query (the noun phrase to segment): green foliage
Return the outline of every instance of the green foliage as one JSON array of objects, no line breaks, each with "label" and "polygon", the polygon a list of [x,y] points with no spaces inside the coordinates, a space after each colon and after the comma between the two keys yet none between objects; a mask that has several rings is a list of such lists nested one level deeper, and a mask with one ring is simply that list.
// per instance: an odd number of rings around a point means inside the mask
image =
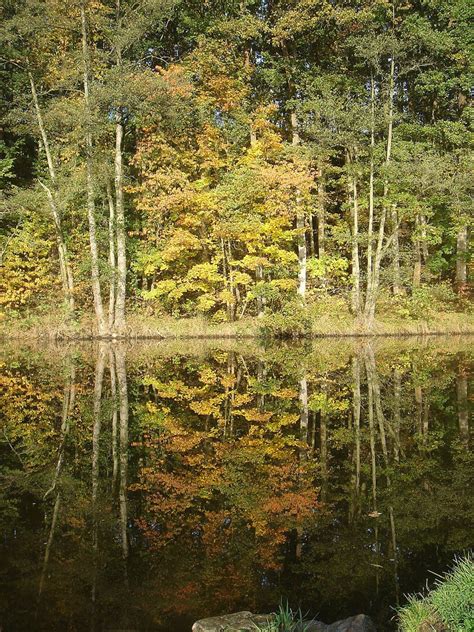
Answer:
[{"label": "green foliage", "polygon": [[[38,292],[28,291],[31,276],[25,272],[25,245],[12,235],[24,208],[14,189],[41,192],[29,212],[42,219],[39,277],[43,274],[43,251],[57,261],[62,237],[75,282],[74,299],[78,313],[92,309],[91,254],[85,247],[88,228],[86,164],[91,167],[100,280],[104,297],[118,276],[109,258],[109,211],[123,194],[126,223],[129,307],[142,306],[149,312],[231,321],[275,311],[275,322],[266,328],[302,336],[308,329],[308,322],[286,329],[280,318],[282,308],[290,319],[299,277],[306,276],[306,303],[311,306],[320,297],[318,317],[332,307],[322,296],[338,296],[340,314],[351,302],[352,287],[360,287],[361,303],[372,301],[370,278],[377,307],[387,307],[381,288],[397,287],[394,259],[399,258],[402,297],[387,305],[403,318],[423,318],[436,309],[456,308],[449,283],[461,294],[469,290],[469,244],[463,245],[463,234],[472,230],[471,32],[472,8],[466,0],[401,4],[316,2],[192,2],[185,6],[176,0],[122,0],[115,9],[109,0],[85,3],[91,107],[85,102],[79,5],[52,0],[8,2],[2,11],[0,91],[5,110],[0,147],[0,186],[8,192],[0,220],[0,244],[8,244],[4,290],[21,313],[56,302],[60,265],[50,272],[55,279]],[[380,253],[379,270],[369,270],[368,242]],[[123,167],[123,186],[118,186],[114,149]],[[120,148],[115,147],[118,121],[126,134]],[[389,242],[398,225],[398,256]],[[24,272],[26,289],[20,301],[18,284]],[[431,295],[418,279],[427,286],[442,288]],[[111,221],[112,233],[120,225]],[[48,186],[57,214],[46,191]]]},{"label": "green foliage", "polygon": [[419,597],[414,596],[410,596],[407,605],[402,608],[399,612],[399,616],[400,630],[403,632],[419,632],[423,625],[434,626],[437,624],[437,619],[431,607]]},{"label": "green foliage", "polygon": [[321,257],[312,257],[308,259],[307,265],[309,277],[312,278],[323,280],[333,286],[340,288],[344,287],[348,282],[348,270],[349,264],[348,260],[337,255],[325,255]]},{"label": "green foliage", "polygon": [[0,306],[5,310],[19,312],[26,307],[31,308],[44,306],[46,297],[49,301],[54,302],[54,292],[57,288],[57,279],[55,267],[52,258],[52,245],[49,239],[43,222],[37,218],[27,218],[18,230],[11,235],[7,244],[2,263],[2,272],[0,278]]},{"label": "green foliage", "polygon": [[415,288],[410,295],[392,297],[382,303],[382,309],[385,311],[391,311],[400,317],[416,320],[428,320],[435,314],[442,311],[449,312],[461,311],[466,308],[459,296],[454,291],[451,285],[447,283],[433,285],[424,285],[419,288]]},{"label": "green foliage", "polygon": [[459,632],[472,632],[474,628],[474,561],[471,555],[457,561],[453,570],[443,578],[437,581],[436,587],[429,596],[429,600],[442,620],[450,628]]},{"label": "green foliage", "polygon": [[300,300],[292,300],[294,301],[285,303],[281,310],[275,313],[264,316],[260,326],[260,333],[263,337],[294,338],[309,336],[312,330],[312,319],[307,307],[303,305]]},{"label": "green foliage", "polygon": [[450,632],[472,632],[474,628],[474,562],[471,554],[457,560],[453,569],[444,576],[438,579],[434,588],[424,597],[411,596],[407,605],[399,610],[400,632],[418,632],[422,629],[429,629],[430,624],[434,629],[440,629],[444,626]]},{"label": "green foliage", "polygon": [[14,170],[15,158],[14,152],[9,148],[8,149],[3,141],[0,141],[0,190],[7,187],[7,185],[11,183],[15,176]]}]

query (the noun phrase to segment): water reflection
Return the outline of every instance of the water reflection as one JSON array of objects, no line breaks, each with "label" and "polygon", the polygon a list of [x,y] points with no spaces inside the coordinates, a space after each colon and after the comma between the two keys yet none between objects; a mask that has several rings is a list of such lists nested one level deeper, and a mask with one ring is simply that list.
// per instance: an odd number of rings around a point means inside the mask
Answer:
[{"label": "water reflection", "polygon": [[428,569],[443,571],[456,553],[472,546],[473,500],[468,492],[472,467],[469,420],[470,339],[368,342],[333,341],[263,348],[254,343],[119,345],[65,348],[8,348],[3,355],[1,384],[2,390],[0,529],[2,533],[0,583],[0,624],[6,630],[189,630],[192,619],[242,608],[264,611],[273,608],[284,597],[328,621],[361,611],[372,613],[382,629],[391,629],[393,610],[407,592],[422,589]]}]

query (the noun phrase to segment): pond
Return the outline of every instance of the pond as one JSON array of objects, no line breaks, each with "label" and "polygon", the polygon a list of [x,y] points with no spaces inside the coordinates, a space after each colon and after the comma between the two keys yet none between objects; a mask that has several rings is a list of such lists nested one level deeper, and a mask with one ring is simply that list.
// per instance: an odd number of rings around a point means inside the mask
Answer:
[{"label": "pond", "polygon": [[263,346],[252,340],[157,342],[109,345],[5,346],[1,353],[0,492],[0,627],[4,632],[90,630],[188,631],[195,619],[245,609],[264,613],[275,609],[281,601],[328,622],[362,612],[372,615],[380,630],[394,630],[394,608],[406,601],[406,593],[418,591],[449,567],[455,555],[474,546],[473,456],[470,450],[469,380],[474,356],[473,338],[331,339]]}]

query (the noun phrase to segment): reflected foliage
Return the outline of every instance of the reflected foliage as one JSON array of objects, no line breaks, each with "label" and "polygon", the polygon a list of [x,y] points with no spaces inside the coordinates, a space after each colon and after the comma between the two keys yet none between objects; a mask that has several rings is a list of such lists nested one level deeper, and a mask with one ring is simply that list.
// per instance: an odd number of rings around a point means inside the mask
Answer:
[{"label": "reflected foliage", "polygon": [[405,603],[405,593],[423,589],[428,570],[445,571],[455,554],[473,546],[472,455],[470,451],[469,386],[472,358],[467,339],[372,342],[330,340],[265,348],[240,342],[175,345],[169,343],[129,347],[103,344],[97,347],[6,349],[2,356],[0,452],[0,528],[2,532],[0,578],[0,622],[6,630],[74,630],[93,629],[188,630],[193,619],[243,608],[258,611],[274,609],[281,599],[329,621],[362,611],[372,614],[381,629],[393,629],[393,607]]}]

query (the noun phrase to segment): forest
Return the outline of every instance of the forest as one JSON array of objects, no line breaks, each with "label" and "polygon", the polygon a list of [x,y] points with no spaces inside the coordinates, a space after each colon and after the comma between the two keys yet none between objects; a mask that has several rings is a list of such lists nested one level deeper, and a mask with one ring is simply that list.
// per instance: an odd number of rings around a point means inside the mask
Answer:
[{"label": "forest", "polygon": [[2,0],[0,36],[1,125],[0,130],[0,319],[4,324],[50,318],[79,327],[87,320],[98,336],[127,335],[135,319],[201,319],[216,326],[253,321],[271,333],[311,330],[313,321],[329,316],[371,330],[384,318],[418,321],[442,312],[469,323],[469,234],[472,227],[472,31],[473,5],[467,0],[130,0]]}]

